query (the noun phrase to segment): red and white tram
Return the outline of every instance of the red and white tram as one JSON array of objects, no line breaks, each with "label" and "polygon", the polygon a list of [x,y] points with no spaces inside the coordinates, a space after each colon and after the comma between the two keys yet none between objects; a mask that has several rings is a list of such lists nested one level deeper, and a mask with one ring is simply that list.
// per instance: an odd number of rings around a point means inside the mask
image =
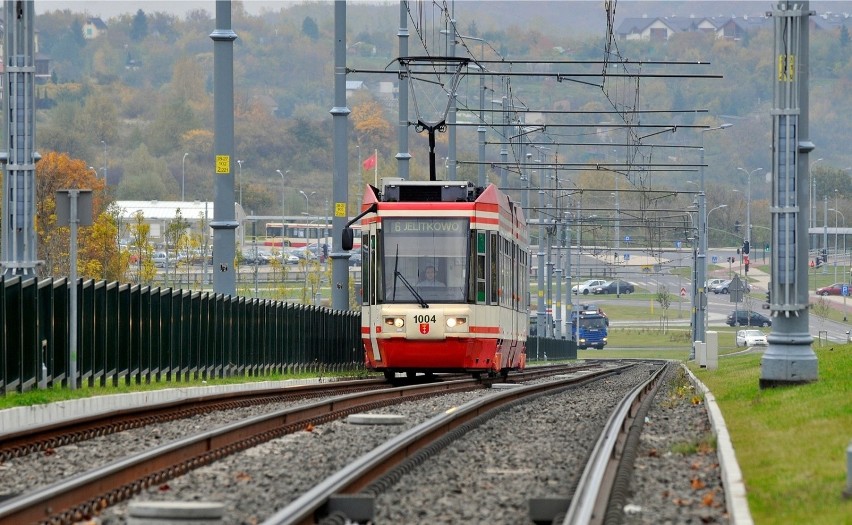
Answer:
[{"label": "red and white tram", "polygon": [[526,342],[529,325],[529,241],[523,209],[495,186],[477,188],[467,181],[408,181],[400,179],[383,179],[381,189],[369,185],[363,199],[361,227],[362,271],[362,331],[366,366],[391,378],[397,373],[466,372],[478,376],[484,373],[491,375],[524,368]]}]

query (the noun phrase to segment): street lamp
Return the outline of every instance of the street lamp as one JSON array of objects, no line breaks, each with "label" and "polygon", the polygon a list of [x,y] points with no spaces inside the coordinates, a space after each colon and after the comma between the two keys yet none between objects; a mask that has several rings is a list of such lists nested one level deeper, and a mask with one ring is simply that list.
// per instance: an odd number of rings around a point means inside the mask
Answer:
[{"label": "street lamp", "polygon": [[237,160],[237,161],[239,168],[239,202],[241,208],[243,204],[242,193],[242,164],[243,160]]},{"label": "street lamp", "polygon": [[[724,123],[719,126],[703,129],[701,134],[700,189],[698,197],[699,209],[699,222],[700,250],[697,267],[699,273],[696,277],[698,284],[698,297],[697,306],[699,311],[696,317],[697,330],[695,332],[696,341],[706,342],[706,310],[705,285],[707,270],[707,245],[708,237],[705,189],[704,164],[705,151],[704,146],[704,132],[729,128],[733,125],[729,123]],[[690,359],[695,359],[694,344],[690,351]]]},{"label": "street lamp", "polygon": [[[709,312],[706,308],[702,302],[702,308],[704,308],[703,316],[702,321],[703,319],[703,326],[706,332],[706,327],[708,323]],[[710,214],[714,211],[728,206],[726,204],[722,204],[713,208],[707,212],[706,217],[706,222],[707,220],[709,225]],[[700,287],[704,288],[704,284],[702,280]],[[706,257],[704,261],[706,269]],[[702,341],[704,339],[699,339]]]},{"label": "street lamp", "polygon": [[104,150],[104,160],[103,167],[104,179],[106,182],[107,178],[107,145],[106,143],[103,139],[101,142],[103,146]]},{"label": "street lamp", "polygon": [[[816,182],[813,173],[813,167],[824,158],[820,158],[809,164],[808,171],[810,182],[810,195],[809,199],[810,203],[810,224],[809,228],[816,228]],[[812,239],[812,249],[817,249],[816,235],[814,232]]]},{"label": "street lamp", "polygon": [[185,203],[185,162],[186,158],[189,154],[185,152],[182,159],[182,173],[181,196],[181,201]]},{"label": "street lamp", "polygon": [[[838,251],[838,224],[837,213],[843,218],[844,229],[845,227],[845,215],[837,209],[835,208],[828,210],[836,213],[835,218],[835,229],[834,264],[835,275],[834,278],[835,282],[837,282],[837,273]],[[836,207],[837,205],[837,198],[836,200]],[[844,242],[845,240],[845,233],[844,235]]]},{"label": "street lamp", "polygon": [[[309,195],[305,192],[299,189],[299,193],[306,199],[306,213],[305,211],[306,220],[310,218],[309,207]],[[319,258],[319,246],[320,242],[319,229],[317,226],[317,245],[316,254]],[[310,192],[310,196],[316,195],[316,192]],[[309,231],[309,228],[305,229]]]},{"label": "street lamp", "polygon": [[750,244],[751,244],[751,227],[750,216],[751,194],[751,181],[752,175],[759,171],[763,170],[763,168],[757,168],[749,172],[749,171],[741,167],[736,168],[746,173],[748,185],[747,196],[747,205],[746,226],[746,230],[744,240]]},{"label": "street lamp", "polygon": [[94,171],[97,180],[98,176],[99,178],[98,170],[92,166],[89,166],[88,169]]},{"label": "street lamp", "polygon": [[281,256],[282,268],[285,263],[284,248],[284,238],[285,216],[285,194],[286,182],[285,173],[291,173],[287,169],[284,174],[280,169],[274,170],[281,176],[282,180],[282,192],[281,235]]}]

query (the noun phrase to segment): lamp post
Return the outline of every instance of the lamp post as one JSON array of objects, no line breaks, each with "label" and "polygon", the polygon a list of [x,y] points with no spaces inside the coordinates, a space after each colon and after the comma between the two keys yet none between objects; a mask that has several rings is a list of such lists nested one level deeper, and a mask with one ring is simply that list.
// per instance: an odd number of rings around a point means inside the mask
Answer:
[{"label": "lamp post", "polygon": [[93,166],[89,166],[88,169],[94,171],[97,180],[98,177],[99,178],[98,170],[94,167]]},{"label": "lamp post", "polygon": [[[701,134],[700,189],[698,197],[699,211],[699,221],[700,249],[697,266],[698,273],[696,277],[698,284],[698,303],[699,313],[696,317],[698,326],[695,335],[697,341],[705,342],[706,322],[706,308],[705,285],[707,269],[707,260],[706,256],[708,236],[706,206],[704,167],[705,152],[704,147],[704,132],[729,128],[733,125],[729,123],[724,123],[719,126],[703,129]],[[694,344],[690,351],[690,359],[695,359]]]},{"label": "lamp post", "polygon": [[746,173],[748,185],[747,186],[747,203],[746,226],[746,230],[744,239],[751,244],[751,225],[750,216],[751,194],[751,179],[754,174],[759,171],[763,170],[763,168],[757,168],[751,171],[749,171],[741,167],[736,168]]},{"label": "lamp post", "polygon": [[185,203],[185,161],[188,154],[189,153],[185,152],[182,159],[182,172],[181,195],[181,201]]},{"label": "lamp post", "polygon": [[285,194],[286,182],[285,173],[291,172],[287,169],[284,174],[280,169],[276,169],[276,172],[281,176],[282,180],[282,193],[281,226],[281,256],[282,268],[284,268],[285,261],[284,248],[285,206]]},{"label": "lamp post", "polygon": [[[701,304],[704,309],[703,318],[703,326],[706,334],[706,328],[708,324],[709,311],[706,308],[706,304]],[[707,212],[706,217],[707,225],[709,222],[710,214],[714,211],[727,207],[727,204],[722,204],[713,208]],[[706,256],[704,262],[706,269]],[[701,286],[704,287],[704,283],[702,282]],[[702,338],[701,341],[705,341]]]},{"label": "lamp post", "polygon": [[[299,193],[306,199],[306,210],[305,212],[306,220],[310,218],[309,205],[309,195],[305,192],[299,189]],[[319,258],[319,251],[320,237],[319,228],[317,224],[317,247],[315,251],[315,255]],[[316,192],[311,192],[310,196],[316,195]]]},{"label": "lamp post", "polygon": [[[820,158],[809,164],[808,168],[808,172],[810,180],[810,198],[809,196],[810,204],[810,214],[809,229],[816,228],[816,183],[815,178],[813,175],[813,167],[824,158]],[[817,249],[816,234],[815,232],[811,238],[811,249]]]},{"label": "lamp post", "polygon": [[243,204],[242,193],[242,164],[243,160],[237,160],[238,165],[239,169],[238,173],[239,177],[239,202],[241,208]]},{"label": "lamp post", "polygon": [[106,143],[103,139],[101,142],[103,146],[104,152],[104,160],[103,167],[104,179],[106,182],[107,178],[107,163],[108,165],[107,158],[108,160],[107,153],[107,145]]},{"label": "lamp post", "polygon": [[[837,273],[838,251],[838,213],[843,219],[844,229],[845,227],[845,215],[836,208],[828,210],[835,212],[835,232],[834,261],[834,279],[837,283]],[[836,207],[837,205],[837,198],[836,200]],[[845,240],[845,234],[844,237]]]}]

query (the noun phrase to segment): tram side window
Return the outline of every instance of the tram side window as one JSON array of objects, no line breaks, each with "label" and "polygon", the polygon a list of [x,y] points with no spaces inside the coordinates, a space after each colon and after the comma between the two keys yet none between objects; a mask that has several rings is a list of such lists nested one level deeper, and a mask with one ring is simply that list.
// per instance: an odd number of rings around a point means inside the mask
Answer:
[{"label": "tram side window", "polygon": [[469,251],[471,255],[470,260],[471,267],[469,272],[471,276],[468,294],[469,302],[484,303],[485,299],[485,254],[486,238],[484,232],[473,230],[470,235],[470,240]]},{"label": "tram side window", "polygon": [[498,275],[498,255],[499,253],[497,241],[498,237],[495,232],[489,232],[489,242],[487,255],[489,267],[489,273],[487,285],[489,289],[489,293],[488,304],[497,304],[498,300],[498,288],[499,284]]},{"label": "tram side window", "polygon": [[362,252],[361,257],[362,264],[361,271],[361,295],[359,298],[362,304],[367,305],[374,304],[373,280],[371,277],[371,273],[373,266],[371,258],[375,250],[371,249],[371,242],[373,238],[366,234],[362,235],[361,248]]}]

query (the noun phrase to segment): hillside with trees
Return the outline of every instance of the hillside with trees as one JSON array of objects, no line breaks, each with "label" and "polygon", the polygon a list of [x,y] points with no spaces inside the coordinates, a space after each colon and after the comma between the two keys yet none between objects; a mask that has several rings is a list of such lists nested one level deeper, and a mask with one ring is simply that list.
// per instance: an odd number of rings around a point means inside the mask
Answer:
[{"label": "hillside with trees", "polygon": [[[215,13],[199,10],[181,18],[164,12],[139,11],[104,20],[108,30],[94,39],[82,38],[86,13],[64,10],[38,15],[39,52],[51,58],[51,80],[38,86],[37,148],[43,155],[54,152],[106,176],[106,199],[179,200],[184,177],[187,200],[213,200],[213,45],[209,35],[215,27]],[[285,4],[285,8],[256,15],[247,13],[242,2],[233,2],[235,109],[235,157],[242,161],[240,169],[243,206],[249,214],[280,214],[282,190],[289,215],[299,215],[305,204],[299,190],[317,193],[314,203],[324,208],[331,201],[333,74],[333,8],[329,3]],[[643,118],[674,126],[733,122],[731,130],[705,137],[709,206],[728,200],[744,202],[745,176],[739,168],[769,170],[770,114],[774,66],[771,31],[762,28],[734,41],[694,32],[675,35],[666,42],[617,41],[617,51],[625,60],[702,61],[696,71],[723,77],[716,79],[613,81],[605,88],[533,77],[512,79],[513,94],[531,108],[600,111],[627,106],[653,110],[697,110]],[[460,32],[480,39],[467,47],[508,59],[578,61],[603,59],[604,34],[565,29],[569,15],[561,2],[543,2],[533,11],[526,2],[460,2],[457,16]],[[842,198],[839,209],[851,217],[849,176],[852,154],[846,145],[851,107],[852,57],[847,30],[811,33],[811,140],[818,146],[811,158],[825,158],[814,169],[818,194]],[[352,73],[349,79],[364,81],[367,88],[350,97],[350,206],[361,198],[363,182],[374,179],[358,163],[378,149],[379,177],[395,175],[397,104],[376,92],[379,82],[397,82],[394,74]],[[348,5],[348,66],[357,70],[383,70],[396,58],[399,5]],[[660,136],[656,156],[674,164],[698,164],[699,133],[685,128]],[[411,177],[428,178],[427,138],[410,130]],[[653,188],[689,189],[688,181],[698,175],[668,172],[644,174]],[[753,180],[752,215],[756,224],[768,222],[768,184],[757,178]],[[573,23],[604,27],[604,12],[598,3],[581,2]],[[476,127],[459,128],[458,159],[477,160]],[[606,153],[577,146],[559,148],[559,162],[593,162]],[[465,79],[459,93],[460,105],[477,108],[477,79]],[[733,205],[718,215],[723,230],[732,231],[738,207]],[[476,179],[476,166],[460,163],[458,177]],[[593,179],[582,171],[568,171],[561,177],[577,181]],[[439,136],[437,157],[448,155],[445,134]],[[575,113],[563,119],[596,125],[590,118]],[[665,15],[648,2],[644,10],[651,16]],[[488,146],[487,158],[498,159],[498,146]],[[494,98],[499,98],[501,86],[489,79]],[[285,187],[275,171],[289,172]],[[692,11],[713,3],[690,2]],[[499,174],[490,168],[488,178],[498,182]]]}]

